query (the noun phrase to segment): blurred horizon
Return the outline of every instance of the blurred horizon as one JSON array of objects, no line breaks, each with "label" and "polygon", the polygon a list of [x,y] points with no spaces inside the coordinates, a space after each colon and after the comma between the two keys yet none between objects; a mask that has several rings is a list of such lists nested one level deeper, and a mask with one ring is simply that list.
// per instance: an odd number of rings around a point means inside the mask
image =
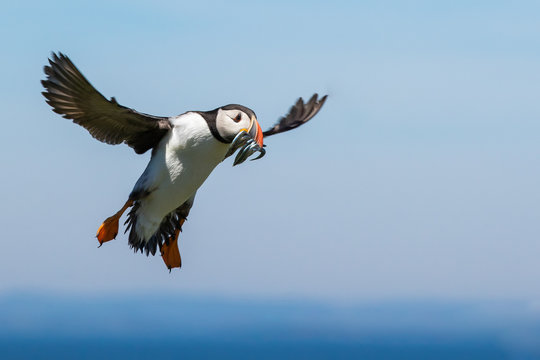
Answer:
[{"label": "blurred horizon", "polygon": [[197,296],[164,295],[118,295],[114,296],[46,295],[21,293],[0,296],[0,306],[4,311],[0,313],[0,356],[5,359],[58,358],[87,359],[103,356],[119,358],[233,358],[309,358],[318,359],[366,357],[373,359],[393,359],[397,358],[418,359],[537,359],[540,355],[540,345],[536,340],[540,335],[540,307],[516,302],[388,301],[341,305],[309,301],[237,299]]}]

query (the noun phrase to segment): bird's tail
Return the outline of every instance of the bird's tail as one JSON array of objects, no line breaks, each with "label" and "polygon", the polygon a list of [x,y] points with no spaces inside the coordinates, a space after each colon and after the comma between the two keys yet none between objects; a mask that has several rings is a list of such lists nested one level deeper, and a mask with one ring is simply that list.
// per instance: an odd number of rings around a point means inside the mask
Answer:
[{"label": "bird's tail", "polygon": [[150,254],[154,255],[159,247],[160,251],[164,245],[169,245],[169,242],[174,240],[182,229],[182,225],[186,219],[192,204],[187,201],[179,207],[164,217],[161,222],[158,228],[150,238],[146,239],[139,229],[138,222],[140,217],[139,210],[141,205],[140,201],[135,201],[130,211],[127,216],[125,233],[129,231],[129,245],[135,252],[140,251],[148,256]]}]

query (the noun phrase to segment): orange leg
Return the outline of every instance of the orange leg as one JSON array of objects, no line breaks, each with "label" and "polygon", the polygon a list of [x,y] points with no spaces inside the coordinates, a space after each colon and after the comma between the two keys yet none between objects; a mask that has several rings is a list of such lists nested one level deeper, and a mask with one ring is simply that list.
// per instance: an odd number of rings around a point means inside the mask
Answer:
[{"label": "orange leg", "polygon": [[115,238],[118,232],[119,220],[122,215],[126,210],[128,208],[133,205],[133,200],[128,200],[124,205],[117,213],[112,216],[108,218],[102,223],[97,232],[96,236],[101,246],[105,242],[112,240]]},{"label": "orange leg", "polygon": [[[178,239],[180,231],[178,228],[175,232],[175,236],[169,238],[169,243],[168,245],[164,243],[161,248],[161,255],[165,264],[170,272],[172,268],[181,267],[181,258],[178,246]],[[180,219],[180,229],[184,222],[185,219]]]}]

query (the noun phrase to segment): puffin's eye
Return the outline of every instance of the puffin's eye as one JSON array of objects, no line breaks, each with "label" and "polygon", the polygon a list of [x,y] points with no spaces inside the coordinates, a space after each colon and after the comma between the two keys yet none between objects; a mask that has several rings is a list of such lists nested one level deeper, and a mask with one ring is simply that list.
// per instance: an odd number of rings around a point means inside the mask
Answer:
[{"label": "puffin's eye", "polygon": [[235,122],[239,122],[241,119],[241,114],[239,114],[241,113],[237,114],[235,118],[233,119]]}]

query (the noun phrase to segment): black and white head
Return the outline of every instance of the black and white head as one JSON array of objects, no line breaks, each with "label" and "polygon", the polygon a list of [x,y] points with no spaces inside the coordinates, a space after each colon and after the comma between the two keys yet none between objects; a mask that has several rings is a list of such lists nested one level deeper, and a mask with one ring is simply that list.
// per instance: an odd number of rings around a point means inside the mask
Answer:
[{"label": "black and white head", "polygon": [[255,152],[260,152],[259,156],[253,160],[260,158],[266,153],[263,147],[263,132],[257,120],[255,113],[250,109],[244,106],[235,104],[230,104],[214,110],[206,114],[208,123],[213,134],[219,141],[231,144],[225,158],[233,154],[236,150],[240,149],[234,161],[234,165],[240,164]]}]

